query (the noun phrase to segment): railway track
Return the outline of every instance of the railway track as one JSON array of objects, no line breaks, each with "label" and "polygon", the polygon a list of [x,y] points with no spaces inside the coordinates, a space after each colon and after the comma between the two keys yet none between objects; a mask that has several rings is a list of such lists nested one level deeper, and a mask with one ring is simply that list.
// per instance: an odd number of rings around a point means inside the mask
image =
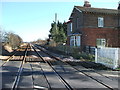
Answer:
[{"label": "railway track", "polygon": [[2,63],[0,67],[1,68],[11,59],[15,56],[13,55],[9,57],[9,58],[2,62]]},{"label": "railway track", "polygon": [[[20,50],[20,49],[15,52],[14,55],[10,56],[1,66],[3,72],[4,71],[3,73],[2,71],[2,86],[3,90],[6,89],[16,90],[18,86],[20,79],[23,68],[23,64],[24,65],[27,53],[27,51],[28,45],[25,47]],[[24,56],[15,56],[20,54],[17,53],[20,52],[21,50],[23,54],[24,52]],[[10,83],[7,81],[12,81],[12,83],[11,84],[7,84]],[[8,80],[6,79],[6,75],[8,75]]]},{"label": "railway track", "polygon": [[[59,79],[65,86],[68,90],[74,90],[72,88],[68,83],[67,81],[66,83],[66,81],[55,69],[49,61],[45,61],[42,57],[36,50],[34,46],[33,47],[33,48],[35,51],[43,61],[45,63],[51,67],[51,68],[55,73],[58,77]],[[50,89],[52,89],[51,86]],[[43,72],[44,72],[44,71],[43,70]],[[45,74],[44,73],[44,75],[45,75]],[[50,86],[50,85],[49,84],[49,86]]]},{"label": "railway track", "polygon": [[[24,52],[23,57],[15,57],[19,60],[12,59],[14,60],[11,60],[12,58],[2,66],[4,71],[4,67],[5,69],[5,70],[3,73],[4,77],[6,74],[6,72],[4,75],[4,72],[9,71],[11,75],[8,77],[12,83],[11,86],[9,85],[8,87],[11,87],[12,90],[21,89],[22,87],[26,89],[27,89],[29,85],[31,87],[28,89],[37,90],[41,89],[44,90],[48,89],[51,90],[61,89],[68,90],[74,90],[85,89],[87,88],[93,90],[100,89],[102,88],[108,90],[114,90],[115,86],[111,83],[109,82],[113,81],[103,75],[99,75],[101,74],[95,72],[93,68],[91,71],[91,69],[83,67],[84,66],[77,66],[72,64],[68,62],[63,62],[62,59],[60,59],[51,54],[44,49],[36,45],[28,44],[29,45],[25,47],[20,51]],[[13,63],[11,64],[15,67],[14,68],[9,64],[6,63]],[[5,83],[7,82],[7,80],[5,77]],[[106,79],[106,80],[105,83],[103,79]],[[22,60],[21,60],[18,58],[22,58]],[[26,84],[23,83],[28,83],[28,85]],[[100,78],[104,78],[102,79]],[[4,78],[3,79],[4,81]]]},{"label": "railway track", "polygon": [[[32,51],[32,52],[35,51],[37,54],[36,56],[33,56],[33,57],[28,57],[28,58],[26,58],[25,62],[33,62],[34,63],[35,62],[36,63],[37,62],[37,64],[30,64],[32,71],[33,74],[32,74],[32,79],[33,79],[33,87],[34,89],[46,89],[49,88],[51,90],[51,87],[50,84],[46,76],[45,73],[42,67],[41,67],[41,65],[38,63],[44,60],[41,57],[37,57],[37,55],[39,56],[39,54],[37,53],[37,50],[34,49],[30,43],[30,51]],[[36,74],[34,71],[34,70],[37,70],[38,77],[43,77],[41,79],[42,82],[41,83],[43,83],[43,85],[41,86],[36,85],[36,83],[34,83],[34,74]],[[38,72],[38,70],[40,71]],[[42,75],[41,75],[42,72]],[[34,54],[36,54],[34,53]],[[33,58],[33,57],[35,57]],[[36,68],[37,68],[37,69]],[[40,73],[40,74],[39,74]]]},{"label": "railway track", "polygon": [[22,60],[23,57],[22,56],[18,57],[16,56],[19,55],[18,52],[23,51],[25,47],[24,48],[22,47],[23,48],[19,48],[14,52],[15,53],[7,58],[9,59],[3,60],[2,59],[2,64],[0,66],[1,69],[7,62],[14,60],[13,61],[17,60],[15,61],[20,60],[18,61]]},{"label": "railway track", "polygon": [[[57,61],[53,62],[58,65],[62,64],[61,65],[64,70],[63,66],[64,67],[63,65],[67,65],[71,67],[75,70],[81,73],[90,78],[98,83],[102,85],[108,89],[111,90],[115,90],[113,89],[117,88],[115,84],[115,86],[108,82],[112,81],[111,82],[113,81],[107,78],[105,77],[107,76],[101,75],[101,74],[96,72],[93,70],[91,70],[81,66],[82,67],[78,67],[80,68],[81,68],[83,69],[78,69],[79,68],[72,65],[70,63],[64,62],[60,59],[57,58],[49,53],[44,49],[40,47],[39,48],[36,44],[35,46],[42,51],[47,54],[55,60]],[[96,76],[92,76],[94,75],[92,74],[97,75],[101,77],[104,77],[106,80],[106,82],[103,81],[99,78],[94,77]],[[47,61],[47,62],[51,67],[52,68],[54,69],[51,62]],[[68,84],[67,88],[68,87],[70,86],[70,89],[72,89],[72,87],[67,83]],[[63,78],[62,79],[64,78],[61,76],[59,76]],[[60,74],[58,73],[57,73],[58,75]],[[66,82],[67,81],[63,80],[64,81]]]},{"label": "railway track", "polygon": [[25,62],[27,54],[27,50],[29,46],[29,44],[28,44],[25,50],[24,56],[22,61],[18,70],[18,75],[16,77],[14,82],[13,83],[12,90],[17,90],[20,79],[22,71],[23,71],[23,66]]}]

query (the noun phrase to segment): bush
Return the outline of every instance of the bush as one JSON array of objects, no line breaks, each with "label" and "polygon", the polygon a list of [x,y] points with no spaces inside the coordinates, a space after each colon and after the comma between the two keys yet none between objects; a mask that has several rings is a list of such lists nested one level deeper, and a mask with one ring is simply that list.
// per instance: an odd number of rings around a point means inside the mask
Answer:
[{"label": "bush", "polygon": [[91,54],[83,53],[85,52],[80,52],[80,48],[78,47],[73,47],[67,46],[59,45],[55,47],[48,46],[50,47],[48,48],[52,51],[53,51],[57,52],[61,54],[65,54],[73,56],[73,58],[78,59],[84,59],[90,61],[94,61],[95,60],[95,56]]},{"label": "bush", "polygon": [[82,53],[74,53],[72,56],[77,59],[85,59],[91,61],[93,61],[95,58],[95,56],[90,54]]}]

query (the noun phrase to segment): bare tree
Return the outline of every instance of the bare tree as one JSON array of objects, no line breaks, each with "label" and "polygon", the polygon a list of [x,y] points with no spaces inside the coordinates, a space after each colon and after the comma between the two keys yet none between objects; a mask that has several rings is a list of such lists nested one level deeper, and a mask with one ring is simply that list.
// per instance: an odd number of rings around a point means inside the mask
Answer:
[{"label": "bare tree", "polygon": [[21,37],[13,33],[9,32],[8,37],[9,41],[8,39],[9,43],[9,45],[13,46],[11,47],[14,48],[19,47],[22,42],[22,41]]},{"label": "bare tree", "polygon": [[[0,39],[2,43],[3,41],[5,45],[6,44],[10,45],[13,49],[19,47],[22,42],[23,42],[21,37],[16,34],[15,34],[12,32],[8,32],[1,30],[0,31]],[[0,29],[1,29],[1,28],[0,27]]]}]

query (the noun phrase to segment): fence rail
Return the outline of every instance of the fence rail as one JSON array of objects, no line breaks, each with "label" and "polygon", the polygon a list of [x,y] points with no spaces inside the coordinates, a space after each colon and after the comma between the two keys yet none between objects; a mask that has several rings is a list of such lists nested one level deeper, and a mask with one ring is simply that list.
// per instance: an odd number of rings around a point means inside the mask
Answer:
[{"label": "fence rail", "polygon": [[106,66],[110,68],[116,69],[115,68],[119,67],[120,63],[120,48],[96,48],[95,51],[95,62],[98,63],[104,64]]},{"label": "fence rail", "polygon": [[87,46],[85,48],[85,52],[88,53],[95,55],[95,47]]}]

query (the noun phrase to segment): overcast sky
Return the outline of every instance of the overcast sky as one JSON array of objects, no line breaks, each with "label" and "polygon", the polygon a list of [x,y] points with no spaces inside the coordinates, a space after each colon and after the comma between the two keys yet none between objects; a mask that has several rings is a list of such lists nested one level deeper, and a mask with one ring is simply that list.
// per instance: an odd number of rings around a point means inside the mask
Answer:
[{"label": "overcast sky", "polygon": [[[84,2],[84,0],[48,0],[16,0],[2,0],[0,3],[0,22],[0,26],[6,30],[7,31],[11,31],[19,35],[25,41],[31,41],[36,40],[39,38],[44,39],[48,37],[49,32],[51,25],[51,24],[55,19],[55,13],[57,13],[57,19],[61,22],[68,21],[70,15],[72,11],[74,6],[83,6]],[[103,8],[113,9],[117,9],[119,0],[89,0],[91,4],[92,7]],[[2,18],[2,22],[1,20]]]}]

